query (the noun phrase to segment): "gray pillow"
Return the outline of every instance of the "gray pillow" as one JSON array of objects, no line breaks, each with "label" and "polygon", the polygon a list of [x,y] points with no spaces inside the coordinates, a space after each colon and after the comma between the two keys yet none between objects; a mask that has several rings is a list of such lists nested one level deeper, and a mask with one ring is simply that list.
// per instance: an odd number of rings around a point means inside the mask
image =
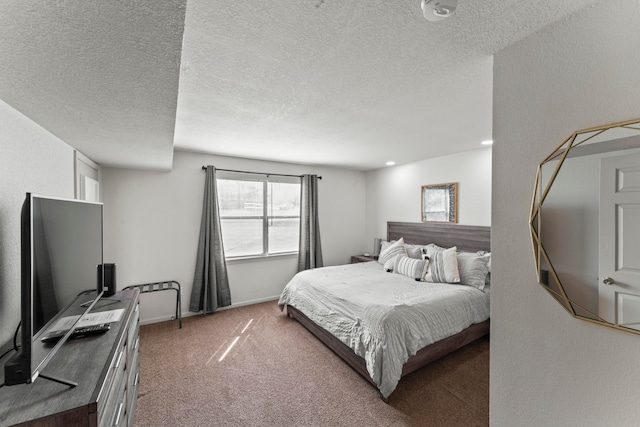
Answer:
[{"label": "gray pillow", "polygon": [[480,255],[476,253],[464,252],[457,253],[458,268],[460,275],[460,284],[462,284],[474,287],[480,290],[483,290],[489,273],[488,263],[490,262],[490,254]]},{"label": "gray pillow", "polygon": [[405,244],[404,246],[408,256],[411,258],[418,259],[422,259],[422,250],[424,246],[420,245]]}]

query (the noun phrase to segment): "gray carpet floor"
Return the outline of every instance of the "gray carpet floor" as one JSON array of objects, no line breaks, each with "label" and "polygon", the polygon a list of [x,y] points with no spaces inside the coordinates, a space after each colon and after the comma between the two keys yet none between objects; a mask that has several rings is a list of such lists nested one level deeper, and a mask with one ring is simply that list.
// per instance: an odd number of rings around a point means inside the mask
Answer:
[{"label": "gray carpet floor", "polygon": [[140,332],[140,382],[135,420],[136,426],[378,426],[489,426],[489,338],[485,337],[403,378],[386,403],[381,400],[378,391],[296,321],[285,316],[273,301],[183,319],[183,329],[178,329],[175,321],[142,326]]}]

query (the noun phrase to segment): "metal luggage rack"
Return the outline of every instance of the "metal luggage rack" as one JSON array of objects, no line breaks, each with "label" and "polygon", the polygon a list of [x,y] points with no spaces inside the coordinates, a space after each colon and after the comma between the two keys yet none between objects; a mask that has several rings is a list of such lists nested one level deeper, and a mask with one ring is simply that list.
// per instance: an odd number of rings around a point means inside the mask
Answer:
[{"label": "metal luggage rack", "polygon": [[172,281],[167,281],[148,283],[136,285],[131,285],[124,288],[125,289],[129,289],[138,288],[140,291],[140,293],[145,293],[169,290],[173,290],[177,292],[176,301],[175,316],[179,323],[179,328],[182,328],[181,303],[181,286],[179,282],[171,280]]}]

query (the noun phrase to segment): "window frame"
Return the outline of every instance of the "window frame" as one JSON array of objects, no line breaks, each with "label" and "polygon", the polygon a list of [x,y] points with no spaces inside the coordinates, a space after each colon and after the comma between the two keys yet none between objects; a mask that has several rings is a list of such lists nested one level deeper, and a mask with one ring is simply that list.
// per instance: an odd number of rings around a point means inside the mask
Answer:
[{"label": "window frame", "polygon": [[299,209],[297,215],[289,215],[281,216],[269,215],[269,183],[275,183],[298,184],[301,188],[301,177],[297,176],[277,175],[245,172],[225,171],[217,171],[216,180],[260,182],[262,185],[262,213],[258,216],[236,215],[224,215],[220,214],[221,226],[223,228],[222,221],[225,219],[248,220],[254,220],[261,219],[262,227],[262,253],[256,254],[234,256],[230,256],[225,253],[225,261],[232,261],[265,259],[277,257],[298,255],[299,251],[298,247],[295,251],[279,252],[269,253],[269,219],[301,219],[301,209]]}]

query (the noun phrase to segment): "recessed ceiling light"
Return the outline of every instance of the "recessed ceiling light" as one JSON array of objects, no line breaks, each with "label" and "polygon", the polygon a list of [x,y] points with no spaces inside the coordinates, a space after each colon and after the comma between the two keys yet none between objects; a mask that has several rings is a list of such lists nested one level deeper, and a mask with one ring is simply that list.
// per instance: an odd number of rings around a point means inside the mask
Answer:
[{"label": "recessed ceiling light", "polygon": [[396,164],[395,161],[387,161],[386,164],[388,166],[392,166]]},{"label": "recessed ceiling light", "polygon": [[486,141],[482,141],[481,144],[484,145],[491,145],[493,144],[493,140],[484,140]]}]

